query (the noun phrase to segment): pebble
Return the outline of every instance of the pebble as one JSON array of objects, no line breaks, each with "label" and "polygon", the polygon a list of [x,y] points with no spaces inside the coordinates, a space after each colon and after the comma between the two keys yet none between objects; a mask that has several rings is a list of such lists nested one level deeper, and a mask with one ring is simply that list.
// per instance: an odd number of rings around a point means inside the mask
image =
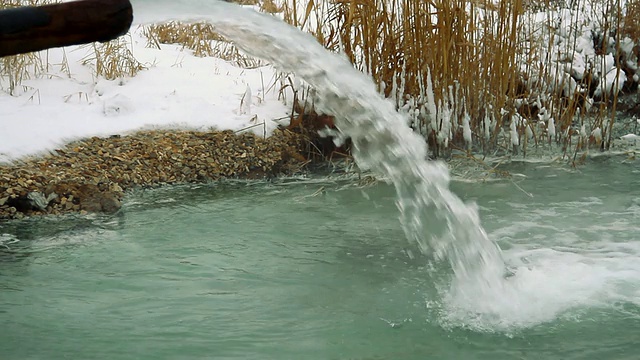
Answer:
[{"label": "pebble", "polygon": [[[194,131],[144,131],[127,136],[102,138],[95,137],[71,143],[47,156],[27,159],[7,165],[0,165],[0,220],[13,219],[36,215],[59,214],[71,212],[113,212],[117,210],[126,191],[138,187],[153,187],[169,184],[207,182],[231,178],[255,179],[299,172],[307,162],[302,155],[305,143],[301,135],[285,130],[277,130],[271,137],[264,139],[251,134],[235,134],[231,131],[198,132]],[[41,200],[37,205],[32,203],[35,193],[50,200],[44,209]]]}]

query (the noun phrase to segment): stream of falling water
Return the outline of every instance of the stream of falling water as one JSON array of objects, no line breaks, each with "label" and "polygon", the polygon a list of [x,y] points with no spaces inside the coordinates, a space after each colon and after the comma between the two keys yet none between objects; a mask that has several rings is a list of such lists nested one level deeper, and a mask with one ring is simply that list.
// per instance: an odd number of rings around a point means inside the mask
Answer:
[{"label": "stream of falling water", "polygon": [[380,95],[371,79],[355,69],[345,58],[327,51],[310,35],[302,32],[274,17],[222,1],[192,0],[133,0],[135,23],[139,24],[171,21],[206,21],[214,24],[216,30],[234,42],[239,48],[252,55],[269,61],[281,70],[294,73],[316,89],[319,99],[317,105],[320,111],[336,115],[336,125],[341,132],[352,139],[354,147],[353,155],[360,168],[371,170],[394,184],[397,194],[397,205],[401,214],[400,219],[408,239],[417,244],[423,253],[450,264],[454,275],[447,294],[459,303],[472,304],[475,297],[492,298],[505,290],[505,268],[500,249],[488,237],[480,223],[478,212],[473,205],[466,204],[449,189],[450,178],[446,165],[440,162],[427,160],[427,147],[424,140],[409,128],[407,119],[395,110],[394,105]]}]

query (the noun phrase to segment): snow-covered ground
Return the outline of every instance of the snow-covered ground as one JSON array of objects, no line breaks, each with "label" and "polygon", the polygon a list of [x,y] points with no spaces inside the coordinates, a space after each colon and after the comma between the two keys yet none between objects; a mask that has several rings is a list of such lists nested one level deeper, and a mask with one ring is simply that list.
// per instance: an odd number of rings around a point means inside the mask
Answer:
[{"label": "snow-covered ground", "polygon": [[[52,49],[42,56],[51,65],[46,75],[23,81],[12,97],[6,90],[0,91],[0,163],[52,150],[69,141],[91,136],[104,136],[127,133],[143,129],[162,128],[238,130],[247,129],[260,135],[269,134],[280,123],[288,124],[285,118],[289,108],[278,97],[279,83],[276,72],[272,67],[266,66],[254,69],[241,69],[221,59],[208,57],[202,58],[193,56],[191,51],[178,45],[163,45],[161,50],[146,47],[147,41],[142,35],[140,29],[134,29],[130,38],[134,56],[148,68],[134,77],[111,81],[95,78],[90,65],[82,65],[82,59],[94,52],[91,47],[76,46],[63,49]],[[63,51],[67,58],[71,75],[61,69]]]}]

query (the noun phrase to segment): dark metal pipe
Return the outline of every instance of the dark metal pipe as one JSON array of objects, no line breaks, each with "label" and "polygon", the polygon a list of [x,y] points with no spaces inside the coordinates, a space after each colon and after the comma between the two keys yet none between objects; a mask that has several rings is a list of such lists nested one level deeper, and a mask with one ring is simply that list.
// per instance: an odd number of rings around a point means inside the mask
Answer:
[{"label": "dark metal pipe", "polygon": [[33,7],[20,7],[0,11],[0,57],[64,46],[83,44],[96,41],[103,42],[111,40],[125,34],[129,29],[133,20],[133,10],[129,0],[84,0],[71,2]]}]

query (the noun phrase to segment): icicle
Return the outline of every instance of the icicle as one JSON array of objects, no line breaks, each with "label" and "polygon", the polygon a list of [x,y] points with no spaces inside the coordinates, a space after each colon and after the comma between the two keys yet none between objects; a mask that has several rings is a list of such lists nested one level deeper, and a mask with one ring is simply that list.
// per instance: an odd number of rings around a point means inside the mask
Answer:
[{"label": "icicle", "polygon": [[534,136],[534,134],[530,124],[527,124],[525,130],[527,138],[528,139],[532,139]]},{"label": "icicle", "polygon": [[463,117],[464,106],[465,104],[464,99],[460,94],[460,83],[456,80],[455,82],[454,80],[455,88],[455,92],[454,92],[456,107],[456,114],[455,112],[456,119],[462,119]]},{"label": "icicle", "polygon": [[468,149],[470,149],[472,145],[472,133],[470,127],[470,119],[469,114],[465,112],[463,116],[463,137],[465,142]]},{"label": "icicle", "polygon": [[384,96],[386,88],[386,83],[383,81],[381,81],[379,87],[379,93],[383,95]]},{"label": "icicle", "polygon": [[555,139],[556,132],[555,125],[555,121],[553,117],[550,117],[548,123],[547,132],[548,130],[549,140],[552,141],[550,140]]},{"label": "icicle", "polygon": [[428,114],[424,103],[420,105],[420,110],[419,108],[420,113],[419,115],[421,119],[422,126],[424,130],[423,134],[426,134],[427,129],[427,120]]},{"label": "icicle", "polygon": [[485,110],[485,116],[483,121],[484,135],[485,141],[489,141],[490,140],[491,130],[490,131],[491,126],[491,122],[488,110]]},{"label": "icicle", "polygon": [[584,105],[584,108],[587,114],[589,112],[593,105],[593,99],[590,97],[586,97]]},{"label": "icicle", "polygon": [[455,103],[455,101],[453,93],[453,85],[449,85],[448,88],[448,95],[449,105],[452,109],[454,107]]},{"label": "icicle", "polygon": [[413,97],[407,94],[407,98],[405,103],[402,107],[402,111],[406,113],[409,124],[407,124],[411,126],[415,129],[419,126],[417,117],[416,115],[416,111],[414,111],[415,107],[415,101]]},{"label": "icicle", "polygon": [[513,102],[516,109],[520,109],[525,102],[525,99],[515,99]]},{"label": "icicle", "polygon": [[448,88],[448,96],[449,100],[448,102],[448,106],[450,109],[451,117],[450,115],[451,123],[451,129],[456,130],[458,126],[458,120],[456,116],[457,115],[456,106],[456,100],[454,96],[453,89],[453,85],[449,85]]},{"label": "icicle", "polygon": [[[544,130],[548,131],[548,127],[547,125],[550,118],[549,112],[544,107],[539,110],[538,117],[539,120],[537,124],[538,130]],[[555,128],[554,126],[554,130],[555,132]]]},{"label": "icicle", "polygon": [[400,85],[398,97],[399,103],[398,101],[398,106],[402,106],[402,102],[405,101],[405,96],[406,76],[406,61],[403,65],[402,71],[400,79]]},{"label": "icicle", "polygon": [[451,109],[440,101],[439,103],[439,107],[441,110],[439,114],[440,126],[438,133],[438,142],[447,148],[451,132]]},{"label": "icicle", "polygon": [[519,145],[519,141],[517,129],[517,124],[519,116],[518,114],[514,114],[511,119],[510,130],[510,134],[511,142],[513,146],[517,146]]},{"label": "icicle", "polygon": [[397,93],[398,89],[397,84],[397,74],[395,71],[393,77],[392,75],[392,80],[391,99],[397,108],[399,107],[399,103]]},{"label": "icicle", "polygon": [[427,69],[427,78],[426,99],[427,97],[426,109],[429,117],[431,128],[434,132],[438,130],[437,121],[437,109],[434,97],[434,93],[432,81],[430,71],[431,70]]},{"label": "icicle", "polygon": [[591,134],[591,135],[597,144],[600,144],[602,141],[602,131],[600,127],[598,127],[592,131]]},{"label": "icicle", "polygon": [[419,92],[419,96],[418,100],[419,104],[422,104],[424,102],[425,96],[425,92],[422,75],[422,72],[419,71],[417,74],[418,79]]},{"label": "icicle", "polygon": [[539,94],[536,98],[536,101],[534,103],[535,107],[536,105],[538,109],[542,109],[543,108],[541,100]]}]

